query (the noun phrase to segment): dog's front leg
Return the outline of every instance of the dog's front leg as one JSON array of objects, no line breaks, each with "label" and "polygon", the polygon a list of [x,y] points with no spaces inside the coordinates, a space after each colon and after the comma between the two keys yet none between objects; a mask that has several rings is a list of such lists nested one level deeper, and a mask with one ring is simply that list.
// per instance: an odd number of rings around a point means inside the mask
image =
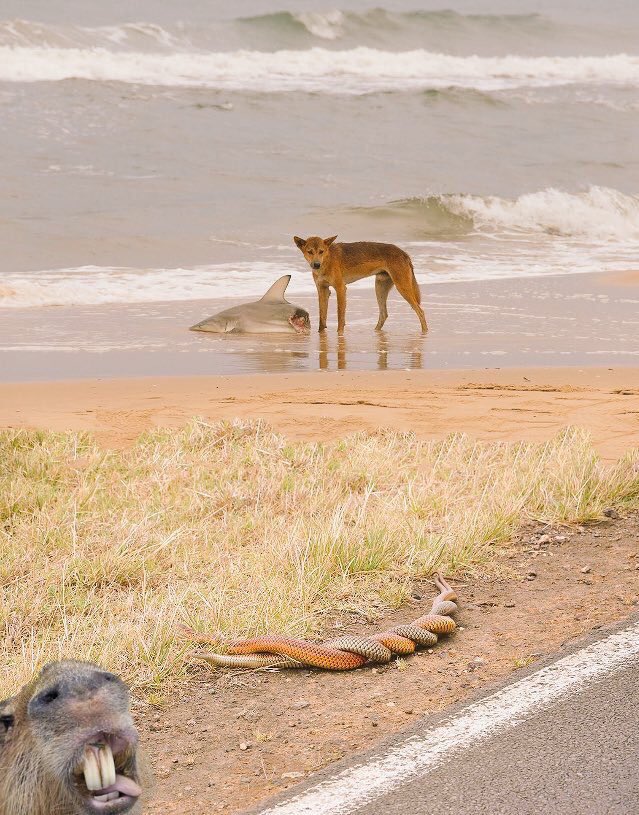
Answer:
[{"label": "dog's front leg", "polygon": [[317,287],[319,310],[319,332],[326,330],[327,324],[327,319],[328,305],[330,293],[329,287],[318,283]]},{"label": "dog's front leg", "polygon": [[346,284],[336,288],[338,320],[338,333],[343,333],[345,326],[346,298]]}]

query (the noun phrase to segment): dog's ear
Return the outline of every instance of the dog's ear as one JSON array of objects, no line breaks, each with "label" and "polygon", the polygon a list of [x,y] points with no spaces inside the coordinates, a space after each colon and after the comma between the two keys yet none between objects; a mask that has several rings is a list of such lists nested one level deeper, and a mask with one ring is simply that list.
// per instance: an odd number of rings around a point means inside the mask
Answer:
[{"label": "dog's ear", "polygon": [[294,236],[293,240],[300,250],[303,250],[307,242],[306,239],[301,238],[297,236]]},{"label": "dog's ear", "polygon": [[336,235],[325,239],[324,240],[325,245],[329,246],[335,241],[338,236]]}]

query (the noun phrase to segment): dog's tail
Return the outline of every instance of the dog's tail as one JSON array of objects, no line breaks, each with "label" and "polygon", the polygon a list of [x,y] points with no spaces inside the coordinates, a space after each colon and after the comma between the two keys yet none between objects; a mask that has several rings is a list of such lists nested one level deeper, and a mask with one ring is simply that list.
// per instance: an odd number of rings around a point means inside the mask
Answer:
[{"label": "dog's tail", "polygon": [[411,258],[408,256],[410,266],[412,275],[412,283],[416,300],[418,304],[421,304],[421,293],[420,288],[415,276],[413,264]]}]

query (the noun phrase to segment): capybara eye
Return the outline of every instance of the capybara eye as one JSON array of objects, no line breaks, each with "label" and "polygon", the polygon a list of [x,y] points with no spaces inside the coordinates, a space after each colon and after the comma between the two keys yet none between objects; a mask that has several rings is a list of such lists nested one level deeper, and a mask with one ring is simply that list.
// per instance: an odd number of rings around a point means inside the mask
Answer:
[{"label": "capybara eye", "polygon": [[56,700],[59,696],[59,692],[57,688],[53,688],[49,690],[42,693],[37,697],[37,701],[42,704],[46,705],[50,704]]},{"label": "capybara eye", "polygon": [[8,732],[10,728],[14,725],[14,715],[2,715],[0,718],[0,727],[5,731],[3,732]]}]

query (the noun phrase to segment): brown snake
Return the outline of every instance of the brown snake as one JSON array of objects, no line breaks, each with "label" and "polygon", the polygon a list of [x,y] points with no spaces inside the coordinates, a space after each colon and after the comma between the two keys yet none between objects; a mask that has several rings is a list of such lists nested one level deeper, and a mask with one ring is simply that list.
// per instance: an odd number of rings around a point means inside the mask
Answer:
[{"label": "brown snake", "polygon": [[[395,626],[388,630],[368,637],[346,635],[321,644],[280,636],[265,636],[233,642],[228,646],[228,654],[200,653],[192,656],[219,667],[236,668],[297,668],[314,667],[329,670],[350,670],[360,667],[366,663],[387,663],[396,655],[407,655],[415,652],[418,647],[431,647],[437,643],[438,635],[452,632],[457,627],[451,616],[457,611],[456,593],[438,573],[433,580],[440,593],[433,602],[430,612],[409,624]],[[210,642],[211,638],[198,634],[191,629],[181,626],[182,634],[190,639]]]}]

